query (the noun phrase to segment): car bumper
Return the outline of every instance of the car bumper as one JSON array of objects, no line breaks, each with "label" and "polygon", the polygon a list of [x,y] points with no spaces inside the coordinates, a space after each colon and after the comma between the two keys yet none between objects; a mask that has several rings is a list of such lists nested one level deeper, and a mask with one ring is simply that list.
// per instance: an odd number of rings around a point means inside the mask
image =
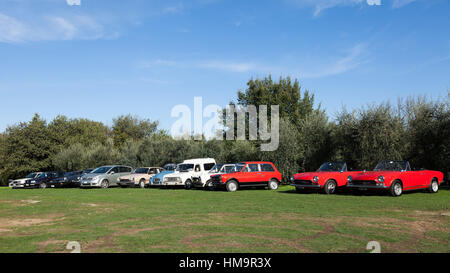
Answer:
[{"label": "car bumper", "polygon": [[121,181],[116,183],[118,184],[118,185],[122,187],[136,187],[139,185],[134,183],[136,182],[130,181]]},{"label": "car bumper", "polygon": [[101,187],[100,183],[87,182],[85,181],[80,183],[80,187],[85,188],[97,187]]},{"label": "car bumper", "polygon": [[389,189],[389,187],[384,185],[383,186],[371,185],[347,185],[346,187],[350,189],[368,190],[384,190]]},{"label": "car bumper", "polygon": [[184,186],[184,183],[182,182],[164,182],[163,181],[162,186],[170,186],[168,187],[173,186]]},{"label": "car bumper", "polygon": [[320,185],[312,185],[314,184],[309,185],[293,184],[290,185],[293,186],[299,189],[319,189],[323,187]]}]

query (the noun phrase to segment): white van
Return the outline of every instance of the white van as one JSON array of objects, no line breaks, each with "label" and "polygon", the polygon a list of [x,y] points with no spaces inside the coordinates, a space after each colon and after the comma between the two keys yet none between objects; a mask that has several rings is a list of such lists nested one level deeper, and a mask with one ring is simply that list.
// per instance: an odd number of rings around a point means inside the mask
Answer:
[{"label": "white van", "polygon": [[162,186],[182,186],[188,189],[192,188],[193,184],[192,177],[199,177],[203,176],[208,175],[209,171],[216,165],[215,159],[209,158],[202,158],[198,159],[194,159],[186,160],[182,163],[178,165],[174,173],[169,174],[165,175],[163,181]]}]

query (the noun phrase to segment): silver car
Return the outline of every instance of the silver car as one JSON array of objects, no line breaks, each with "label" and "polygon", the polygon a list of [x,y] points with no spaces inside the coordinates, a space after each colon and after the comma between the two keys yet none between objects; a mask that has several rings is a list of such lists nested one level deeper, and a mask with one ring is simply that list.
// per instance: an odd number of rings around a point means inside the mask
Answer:
[{"label": "silver car", "polygon": [[131,174],[133,168],[128,166],[114,165],[107,166],[103,166],[98,168],[94,170],[90,173],[83,175],[80,182],[80,187],[90,187],[107,188],[111,186],[117,186],[119,181],[120,177]]}]

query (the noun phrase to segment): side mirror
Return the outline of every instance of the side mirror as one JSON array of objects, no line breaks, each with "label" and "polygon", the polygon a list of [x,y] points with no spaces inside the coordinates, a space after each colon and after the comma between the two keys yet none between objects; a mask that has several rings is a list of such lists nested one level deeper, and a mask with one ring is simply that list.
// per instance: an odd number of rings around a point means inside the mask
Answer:
[{"label": "side mirror", "polygon": [[113,175],[114,174],[116,173],[113,171],[112,170],[109,174]]}]

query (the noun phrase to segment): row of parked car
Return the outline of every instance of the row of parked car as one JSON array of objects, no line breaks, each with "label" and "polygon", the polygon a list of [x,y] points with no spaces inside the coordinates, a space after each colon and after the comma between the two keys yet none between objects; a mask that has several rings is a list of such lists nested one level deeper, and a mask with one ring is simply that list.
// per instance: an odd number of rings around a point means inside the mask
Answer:
[{"label": "row of parked car", "polygon": [[[163,167],[145,167],[133,169],[132,167],[117,165],[104,166],[94,169],[66,173],[56,172],[31,173],[26,178],[10,181],[10,188],[56,188],[61,187],[106,188],[114,186],[127,187],[184,187],[188,189],[196,187],[210,189],[223,188],[232,193],[242,187],[266,187],[271,190],[277,190],[282,180],[282,175],[272,162],[252,161],[233,164],[219,164],[212,158],[189,159],[179,164],[168,164]],[[299,173],[292,176],[290,180],[298,193],[307,190],[320,190],[328,194],[332,194],[342,188],[361,191],[376,190],[387,191],[393,196],[400,196],[405,191],[426,189],[432,193],[436,193],[444,179],[443,173],[437,171],[423,170],[412,170],[408,161],[382,161],[371,171],[363,171],[349,170],[345,162],[325,162],[316,172]]]}]

